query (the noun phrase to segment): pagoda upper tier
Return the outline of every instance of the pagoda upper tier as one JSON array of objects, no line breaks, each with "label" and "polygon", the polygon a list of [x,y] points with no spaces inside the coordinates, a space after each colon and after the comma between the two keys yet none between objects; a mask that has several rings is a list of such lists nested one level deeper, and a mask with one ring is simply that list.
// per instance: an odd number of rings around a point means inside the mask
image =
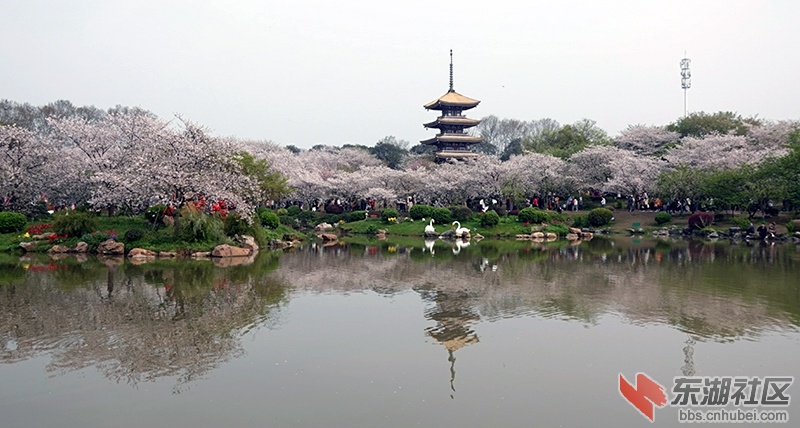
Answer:
[{"label": "pagoda upper tier", "polygon": [[428,110],[448,110],[452,109],[463,110],[468,110],[477,106],[481,102],[479,101],[462,95],[451,88],[447,93],[436,99],[424,105],[424,108]]},{"label": "pagoda upper tier", "polygon": [[462,116],[440,116],[435,120],[431,122],[424,124],[424,128],[434,128],[443,129],[449,127],[470,127],[478,125],[481,121],[478,119],[473,119]]}]

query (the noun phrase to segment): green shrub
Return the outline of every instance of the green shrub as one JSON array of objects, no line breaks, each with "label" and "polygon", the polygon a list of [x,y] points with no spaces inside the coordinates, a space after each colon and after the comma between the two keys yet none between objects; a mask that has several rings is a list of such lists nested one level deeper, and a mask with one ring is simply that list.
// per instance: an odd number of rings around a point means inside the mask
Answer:
[{"label": "green shrub", "polygon": [[579,228],[586,228],[590,227],[590,224],[588,219],[588,215],[576,215],[573,219],[572,227]]},{"label": "green shrub", "polygon": [[0,233],[6,233],[22,231],[25,227],[27,220],[26,215],[14,212],[0,212]]},{"label": "green shrub", "polygon": [[588,215],[588,221],[591,226],[596,227],[604,226],[610,223],[610,222],[613,217],[612,211],[606,208],[595,208],[590,211]]},{"label": "green shrub", "polygon": [[[301,221],[300,222],[302,226],[315,226],[318,220],[318,217],[315,211],[305,210],[307,211],[302,211],[297,215],[297,219]],[[291,210],[290,213],[291,216]]]},{"label": "green shrub", "polygon": [[399,217],[399,214],[397,210],[392,208],[385,208],[381,213],[381,219],[387,222],[389,218],[393,218],[395,219]]},{"label": "green shrub", "polygon": [[366,219],[366,211],[353,211],[347,214],[346,215],[346,221],[348,222],[352,222],[364,220]]},{"label": "green shrub", "polygon": [[284,208],[280,208],[276,210],[276,214],[279,216],[287,216],[289,213],[288,209]]},{"label": "green shrub", "polygon": [[206,215],[190,205],[188,205],[180,211],[180,215],[175,220],[173,231],[173,235],[175,239],[189,243],[198,242],[223,242],[225,238],[223,223],[218,217]]},{"label": "green shrub", "polygon": [[319,217],[319,223],[328,223],[335,226],[341,220],[348,215],[345,214],[325,214]]},{"label": "green shrub", "polygon": [[555,233],[556,235],[563,236],[567,235],[569,232],[569,227],[565,225],[561,224],[549,224],[542,229],[543,232],[548,233]]},{"label": "green shrub", "polygon": [[528,207],[519,211],[517,217],[519,221],[527,223],[541,223],[546,222],[550,220],[548,213],[537,208]]},{"label": "green shrub", "polygon": [[456,220],[461,222],[469,220],[473,213],[471,209],[465,206],[452,206],[448,208],[451,214],[452,220]]},{"label": "green shrub", "polygon": [[672,220],[672,217],[670,213],[666,212],[660,212],[655,215],[655,221],[658,225],[662,225],[668,223]]},{"label": "green shrub", "polygon": [[731,225],[736,226],[742,229],[747,229],[751,224],[751,222],[748,218],[744,217],[733,217],[730,221]]},{"label": "green shrub", "polygon": [[147,220],[152,224],[158,223],[163,217],[165,211],[167,207],[164,205],[155,205],[146,209],[144,215]]},{"label": "green shrub", "polygon": [[709,226],[713,223],[713,214],[706,212],[696,212],[688,217],[688,224],[689,228],[696,230],[704,229]]},{"label": "green shrub", "polygon": [[262,248],[268,246],[268,238],[264,228],[260,227],[257,223],[253,223],[249,228],[245,234],[252,236],[258,245]]},{"label": "green shrub", "polygon": [[124,237],[125,242],[129,243],[138,241],[144,237],[146,232],[141,229],[134,228],[129,230],[125,232]]},{"label": "green shrub", "polygon": [[87,243],[90,251],[95,251],[101,243],[109,239],[109,235],[106,233],[98,231],[81,235],[80,241]]},{"label": "green shrub", "polygon": [[235,213],[230,213],[224,218],[223,225],[223,230],[227,236],[243,235],[247,233],[250,228],[250,224],[243,218],[239,214],[234,212]]},{"label": "green shrub", "polygon": [[431,213],[431,217],[435,220],[436,223],[441,224],[447,224],[453,221],[451,213],[449,209],[445,208],[434,208]]},{"label": "green shrub", "polygon": [[292,217],[297,217],[303,211],[299,206],[295,205],[291,205],[286,209],[287,211],[287,215],[291,216]]},{"label": "green shrub", "polygon": [[494,211],[489,211],[481,215],[480,224],[482,227],[489,228],[496,226],[500,220],[500,216]]},{"label": "green shrub", "polygon": [[95,217],[88,213],[75,210],[64,210],[59,212],[53,225],[53,231],[57,234],[62,235],[66,235],[74,237],[81,236],[94,231],[98,229],[98,223]]},{"label": "green shrub", "polygon": [[261,209],[258,214],[262,226],[272,229],[276,229],[280,224],[280,219],[277,213],[271,210],[267,209]]},{"label": "green shrub", "polygon": [[414,204],[409,210],[409,215],[412,219],[416,220],[431,217],[434,209],[432,206],[423,204]]},{"label": "green shrub", "polygon": [[366,227],[365,232],[368,234],[375,234],[379,230],[377,226],[374,224],[370,224]]}]

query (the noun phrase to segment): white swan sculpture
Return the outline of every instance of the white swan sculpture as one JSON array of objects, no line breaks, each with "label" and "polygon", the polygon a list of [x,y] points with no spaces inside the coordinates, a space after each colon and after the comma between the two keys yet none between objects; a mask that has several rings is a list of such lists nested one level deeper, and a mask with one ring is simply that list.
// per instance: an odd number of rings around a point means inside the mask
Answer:
[{"label": "white swan sculpture", "polygon": [[454,243],[452,247],[452,251],[453,255],[458,255],[462,249],[467,247],[471,244],[470,243],[469,241],[465,241],[461,239],[457,239]]},{"label": "white swan sculpture", "polygon": [[455,226],[456,226],[455,233],[455,234],[457,238],[461,238],[465,236],[465,234],[468,239],[470,235],[470,231],[468,228],[462,227],[461,226],[460,222],[456,221],[455,221],[451,224]]},{"label": "white swan sculpture", "polygon": [[436,240],[434,239],[426,239],[424,243],[424,247],[423,252],[424,253],[426,248],[431,255],[433,257],[435,253],[435,246]]},{"label": "white swan sculpture", "polygon": [[429,225],[426,226],[424,232],[426,236],[436,236],[437,234],[434,227],[433,228],[434,219],[431,219]]}]

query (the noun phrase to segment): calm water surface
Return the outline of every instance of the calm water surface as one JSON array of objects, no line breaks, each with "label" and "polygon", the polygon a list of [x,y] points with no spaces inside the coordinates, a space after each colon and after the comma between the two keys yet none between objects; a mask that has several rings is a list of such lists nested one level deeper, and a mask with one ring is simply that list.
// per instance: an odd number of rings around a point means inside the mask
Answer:
[{"label": "calm water surface", "polygon": [[[135,427],[150,426],[411,427],[648,426],[649,422],[619,396],[618,373],[632,381],[637,372],[644,372],[670,390],[675,376],[800,376],[800,251],[791,244],[772,246],[701,242],[634,241],[597,239],[577,245],[482,241],[468,245],[410,239],[306,247],[285,253],[262,252],[256,259],[237,265],[207,261],[158,261],[138,265],[115,259],[0,256],[0,427]],[[656,409],[655,426],[679,426],[677,408]],[[800,418],[800,405],[794,400],[788,408],[792,427]],[[800,397],[800,386],[792,385],[787,392]]]}]

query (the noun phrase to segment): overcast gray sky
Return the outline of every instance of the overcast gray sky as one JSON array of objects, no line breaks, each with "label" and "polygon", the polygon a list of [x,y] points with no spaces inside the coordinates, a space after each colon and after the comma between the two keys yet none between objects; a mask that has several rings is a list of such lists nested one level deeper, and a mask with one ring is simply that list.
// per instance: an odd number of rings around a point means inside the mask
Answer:
[{"label": "overcast gray sky", "polygon": [[456,91],[482,101],[469,115],[478,118],[490,115],[525,120],[552,118],[564,124],[588,117],[613,136],[631,124],[665,125],[684,114],[679,62],[686,52],[691,61],[692,87],[689,91],[689,111],[726,111],[769,119],[800,119],[800,1],[489,1],[406,1],[246,0],[215,1],[183,0],[3,0],[0,18],[0,98],[40,105],[61,99],[105,109],[118,105],[144,107],[167,119],[176,113],[210,128],[215,135],[268,140],[306,148],[319,143],[338,145],[349,143],[371,145],[389,134],[414,144],[436,133],[421,126],[437,115],[421,106],[448,91],[449,49],[454,49]]}]

